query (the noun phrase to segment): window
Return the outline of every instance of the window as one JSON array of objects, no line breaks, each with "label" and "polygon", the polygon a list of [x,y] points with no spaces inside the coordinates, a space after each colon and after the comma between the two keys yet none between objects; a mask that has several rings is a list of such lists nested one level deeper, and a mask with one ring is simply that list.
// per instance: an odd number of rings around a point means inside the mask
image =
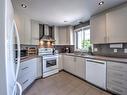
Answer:
[{"label": "window", "polygon": [[76,49],[81,50],[83,50],[88,51],[90,46],[91,46],[90,39],[90,27],[86,27],[84,28],[80,28],[82,29],[75,30],[75,41]]}]

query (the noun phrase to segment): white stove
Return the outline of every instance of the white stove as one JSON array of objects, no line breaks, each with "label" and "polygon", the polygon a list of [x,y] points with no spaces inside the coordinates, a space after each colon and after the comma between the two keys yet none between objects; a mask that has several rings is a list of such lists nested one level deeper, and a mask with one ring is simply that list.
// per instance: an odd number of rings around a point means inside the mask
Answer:
[{"label": "white stove", "polygon": [[47,77],[56,73],[58,73],[59,69],[58,71],[58,55],[53,55],[53,49],[51,48],[40,48],[38,52],[38,55],[41,56],[42,56],[43,60],[42,64],[43,68],[42,67],[43,74],[43,78]]}]

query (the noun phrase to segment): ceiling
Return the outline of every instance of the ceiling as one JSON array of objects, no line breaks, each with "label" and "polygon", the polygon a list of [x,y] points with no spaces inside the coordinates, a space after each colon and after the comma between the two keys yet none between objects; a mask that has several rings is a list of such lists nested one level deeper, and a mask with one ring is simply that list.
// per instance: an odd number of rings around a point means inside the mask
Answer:
[{"label": "ceiling", "polygon": [[[77,24],[77,22],[82,21],[86,21],[90,19],[90,16],[94,14],[102,11],[106,9],[110,8],[114,6],[122,3],[126,1],[127,1],[127,0],[103,0],[105,2],[104,5],[99,6],[98,4],[101,0],[12,0],[13,5],[16,12],[19,12],[28,16],[32,18],[33,19],[40,21],[46,24],[55,25],[62,25]],[[23,8],[22,9],[21,4],[26,4],[27,6],[27,8]],[[66,21],[68,22],[63,22]]]}]

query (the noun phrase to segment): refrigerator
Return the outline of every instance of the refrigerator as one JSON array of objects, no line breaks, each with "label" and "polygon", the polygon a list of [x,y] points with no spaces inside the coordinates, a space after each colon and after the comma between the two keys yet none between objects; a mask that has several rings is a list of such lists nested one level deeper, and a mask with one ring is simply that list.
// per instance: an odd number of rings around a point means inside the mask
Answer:
[{"label": "refrigerator", "polygon": [[[18,31],[14,18],[14,12],[11,0],[0,0],[0,31],[0,79],[0,95],[22,95],[22,89],[21,85],[17,82],[17,80],[20,64],[20,41],[18,33]],[[18,53],[17,61],[15,61],[15,55],[14,50],[15,52],[15,47],[17,47]],[[15,42],[16,40],[16,44]]]}]

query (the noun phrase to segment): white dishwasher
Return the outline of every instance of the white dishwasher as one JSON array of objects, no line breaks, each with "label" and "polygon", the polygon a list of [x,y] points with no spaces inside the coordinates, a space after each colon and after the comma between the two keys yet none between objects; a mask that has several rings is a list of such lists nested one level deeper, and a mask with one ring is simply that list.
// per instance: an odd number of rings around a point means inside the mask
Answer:
[{"label": "white dishwasher", "polygon": [[106,61],[98,60],[90,59],[86,59],[86,80],[91,83],[95,85],[104,89],[106,89]]}]

